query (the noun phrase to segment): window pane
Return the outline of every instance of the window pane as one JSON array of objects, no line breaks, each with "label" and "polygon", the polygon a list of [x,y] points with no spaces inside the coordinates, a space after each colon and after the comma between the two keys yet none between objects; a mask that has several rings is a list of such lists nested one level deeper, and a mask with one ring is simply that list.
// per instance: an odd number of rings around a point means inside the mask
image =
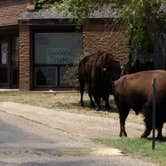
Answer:
[{"label": "window pane", "polygon": [[74,60],[82,54],[82,33],[36,33],[35,36],[35,64],[69,64],[73,63]]},{"label": "window pane", "polygon": [[63,66],[65,67],[60,67],[60,87],[72,87],[72,79],[73,75],[72,74],[74,73],[71,73],[71,67],[67,66]]},{"label": "window pane", "polygon": [[57,86],[57,68],[55,67],[35,67],[35,86],[55,87]]},{"label": "window pane", "polygon": [[72,86],[72,82],[71,77],[69,74],[71,74],[64,66],[72,64],[79,58],[82,53],[83,49],[82,48],[82,33],[78,32],[66,32],[64,33],[35,33],[34,38],[34,66],[35,70],[34,73],[35,79],[35,83],[34,81],[35,86],[54,87],[70,87]]},{"label": "window pane", "polygon": [[7,64],[8,48],[8,43],[2,43],[1,46],[1,64]]}]

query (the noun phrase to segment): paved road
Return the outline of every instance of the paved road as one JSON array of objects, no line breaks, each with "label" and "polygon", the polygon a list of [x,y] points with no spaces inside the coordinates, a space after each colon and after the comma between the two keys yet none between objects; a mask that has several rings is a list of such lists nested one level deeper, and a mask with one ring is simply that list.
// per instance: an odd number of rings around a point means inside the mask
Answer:
[{"label": "paved road", "polygon": [[146,161],[144,159],[131,156],[122,153],[116,149],[112,149],[105,147],[102,145],[97,145],[92,142],[86,138],[80,137],[77,135],[72,135],[68,133],[63,129],[55,126],[54,128],[33,120],[4,111],[0,111],[0,166],[135,166],[136,162],[138,166],[156,166],[156,165]]}]

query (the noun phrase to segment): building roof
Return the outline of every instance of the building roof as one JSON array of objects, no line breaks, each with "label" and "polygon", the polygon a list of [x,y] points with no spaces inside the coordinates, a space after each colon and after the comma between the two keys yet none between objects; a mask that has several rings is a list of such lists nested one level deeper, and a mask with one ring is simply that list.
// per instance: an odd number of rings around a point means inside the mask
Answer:
[{"label": "building roof", "polygon": [[[23,14],[18,20],[20,21],[18,22],[25,22],[23,23],[29,22],[33,22],[33,23],[38,20],[43,21],[49,20],[53,21],[58,20],[56,21],[73,19],[75,18],[69,11],[65,10],[61,12],[58,11],[54,5],[53,7],[52,7],[48,9],[44,9],[28,10],[25,12]],[[119,16],[120,10],[116,8],[114,4],[110,3],[112,4],[106,5],[105,5],[100,9],[96,10],[90,15],[89,19],[99,19],[101,20],[108,19],[112,20],[114,18],[118,18]],[[160,14],[164,19],[165,22],[166,14],[166,3],[163,3],[160,8]]]},{"label": "building roof", "polygon": [[[19,19],[19,21],[38,20],[49,19],[56,19],[60,20],[65,19],[74,19],[74,17],[70,12],[66,11],[60,12],[54,7],[47,9],[41,9],[33,11],[26,11]],[[118,10],[114,7],[115,6],[111,4],[106,6],[104,6],[99,10],[93,11],[95,12],[91,14],[89,18],[100,19],[107,19],[114,18],[118,17]]]}]

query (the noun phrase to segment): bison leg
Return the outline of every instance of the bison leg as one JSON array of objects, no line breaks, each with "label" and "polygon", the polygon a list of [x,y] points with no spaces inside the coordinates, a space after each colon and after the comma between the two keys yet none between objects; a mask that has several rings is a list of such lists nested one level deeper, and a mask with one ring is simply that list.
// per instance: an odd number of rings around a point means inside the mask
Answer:
[{"label": "bison leg", "polygon": [[152,120],[151,116],[147,115],[149,116],[146,116],[144,122],[145,120],[145,130],[143,134],[142,133],[141,138],[146,138],[150,135],[152,128]]},{"label": "bison leg", "polygon": [[84,106],[83,98],[84,90],[84,81],[82,79],[80,82],[80,102],[81,106]]},{"label": "bison leg", "polygon": [[94,97],[96,105],[96,109],[97,111],[101,110],[100,99],[100,97],[96,96],[95,94]]},{"label": "bison leg", "polygon": [[89,86],[88,90],[88,94],[90,99],[90,105],[91,107],[95,107],[95,105],[92,98],[91,88]]},{"label": "bison leg", "polygon": [[127,134],[125,128],[125,122],[127,117],[129,113],[129,109],[127,107],[126,109],[122,108],[123,109],[119,109],[120,124],[120,137],[124,137],[123,136],[127,137]]},{"label": "bison leg", "polygon": [[[149,136],[152,129],[152,124],[151,126],[152,121],[151,121],[147,124],[146,125],[146,129],[144,133],[143,133],[141,137],[144,138],[148,137]],[[162,133],[163,123],[161,123],[157,125],[157,130],[158,132],[157,139],[161,140],[162,138]]]},{"label": "bison leg", "polygon": [[147,128],[141,136],[141,138],[146,138],[150,135],[151,129],[152,128]]},{"label": "bison leg", "polygon": [[150,104],[148,103],[151,103],[147,101],[144,105],[142,109],[142,113],[144,114],[145,120],[144,118],[145,126],[145,130],[143,134],[142,133],[141,138],[146,138],[150,135],[152,128],[152,114],[151,110],[152,110],[151,106],[149,106]]},{"label": "bison leg", "polygon": [[158,132],[157,139],[161,140],[162,138],[162,133],[163,123],[162,122],[158,124],[157,129]]},{"label": "bison leg", "polygon": [[103,98],[105,102],[105,109],[107,110],[111,110],[111,106],[109,104],[109,95],[107,95]]}]

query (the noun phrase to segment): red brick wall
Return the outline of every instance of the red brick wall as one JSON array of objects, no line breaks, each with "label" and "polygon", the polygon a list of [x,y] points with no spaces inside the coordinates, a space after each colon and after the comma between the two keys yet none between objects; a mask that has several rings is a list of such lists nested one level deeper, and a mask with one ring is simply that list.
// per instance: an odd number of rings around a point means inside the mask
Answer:
[{"label": "red brick wall", "polygon": [[30,0],[0,0],[0,26],[3,25],[16,25],[18,21],[17,21],[18,19],[21,15],[26,9],[27,5],[29,1]]},{"label": "red brick wall", "polygon": [[[85,55],[88,55],[97,51],[97,50],[110,52],[113,54],[114,58],[118,60],[123,64],[127,62],[128,60],[128,46],[127,41],[122,40],[123,37],[122,32],[116,30],[110,29],[111,27],[108,28],[102,25],[88,25],[83,28],[83,43],[84,51]],[[27,25],[20,25],[19,36],[20,42],[19,51],[19,71],[20,69],[19,78],[19,88],[22,90],[30,90],[32,87],[32,62],[31,53],[30,42],[31,44],[30,38],[31,40],[30,33],[30,27]]]},{"label": "red brick wall", "polygon": [[[83,31],[83,42],[84,52],[87,56],[88,55],[97,51],[97,50],[104,51],[108,51],[112,53],[115,58],[115,59],[119,60],[122,64],[126,62],[128,59],[128,51],[127,42],[123,42],[121,39],[125,37],[122,37],[122,33],[116,29],[113,29],[111,25],[107,26],[94,24],[94,25],[90,24],[92,25],[88,25],[84,26]],[[30,48],[31,44],[31,40],[30,27],[27,25],[19,25],[19,88],[22,90],[30,90],[32,86],[32,66],[31,49],[33,48]],[[31,0],[0,0],[0,26],[11,25],[19,24],[18,23],[18,19],[26,9],[27,5]]]},{"label": "red brick wall", "polygon": [[83,40],[84,54],[87,55],[97,52],[98,50],[103,51],[111,52],[113,54],[114,58],[120,61],[122,65],[128,61],[129,50],[128,47],[128,43],[124,36],[122,34],[120,27],[115,27],[112,25],[104,25],[90,24],[83,27]]},{"label": "red brick wall", "polygon": [[19,89],[24,90],[30,90],[32,85],[32,74],[31,65],[32,61],[31,57],[30,38],[31,40],[30,33],[30,27],[27,25],[20,25],[19,30]]},{"label": "red brick wall", "polygon": [[[31,58],[30,49],[30,30],[28,26],[26,26],[20,25],[19,32],[19,88],[23,90],[29,90],[31,87],[31,61],[30,56]],[[27,9],[27,7],[28,3],[32,0],[0,0],[0,26],[12,25],[16,25],[18,24],[18,20]]]}]

